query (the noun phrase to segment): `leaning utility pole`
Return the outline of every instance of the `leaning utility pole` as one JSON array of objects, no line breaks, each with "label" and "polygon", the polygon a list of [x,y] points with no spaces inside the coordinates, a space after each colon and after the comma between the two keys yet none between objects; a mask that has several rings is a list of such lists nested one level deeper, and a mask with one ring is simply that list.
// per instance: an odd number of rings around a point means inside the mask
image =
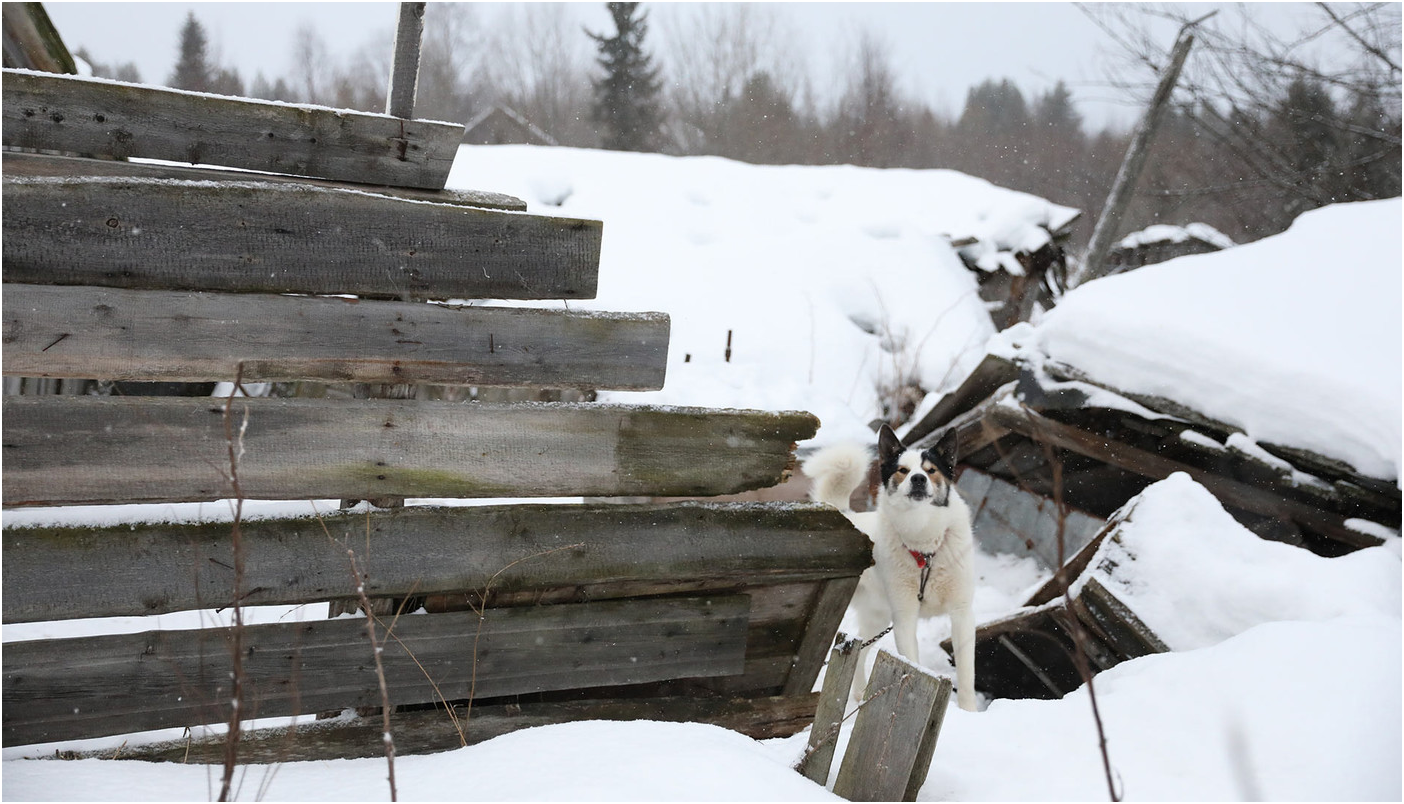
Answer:
[{"label": "leaning utility pole", "polygon": [[1182,26],[1158,85],[1146,111],[1134,133],[1079,268],[1069,278],[1068,285],[1069,289],[1104,275],[1104,263],[1147,156],[1156,129],[1163,118],[1165,110],[1194,40],[1191,29],[1218,12],[1216,11]]}]

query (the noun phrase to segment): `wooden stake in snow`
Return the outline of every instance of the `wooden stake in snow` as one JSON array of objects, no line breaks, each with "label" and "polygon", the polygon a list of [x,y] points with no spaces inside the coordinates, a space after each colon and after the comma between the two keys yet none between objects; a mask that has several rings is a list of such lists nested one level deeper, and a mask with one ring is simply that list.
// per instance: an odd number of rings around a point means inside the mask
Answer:
[{"label": "wooden stake in snow", "polygon": [[397,31],[392,59],[392,67],[387,98],[387,115],[408,119],[413,118],[420,59],[420,52],[426,6],[424,2],[400,2]]},{"label": "wooden stake in snow", "polygon": [[1069,289],[1101,276],[1104,270],[1103,265],[1148,154],[1149,146],[1160,122],[1194,40],[1192,33],[1193,28],[1218,12],[1216,11],[1188,23],[1181,28],[1167,65],[1145,113],[1135,131],[1101,214],[1096,224],[1082,263],[1069,278]]}]

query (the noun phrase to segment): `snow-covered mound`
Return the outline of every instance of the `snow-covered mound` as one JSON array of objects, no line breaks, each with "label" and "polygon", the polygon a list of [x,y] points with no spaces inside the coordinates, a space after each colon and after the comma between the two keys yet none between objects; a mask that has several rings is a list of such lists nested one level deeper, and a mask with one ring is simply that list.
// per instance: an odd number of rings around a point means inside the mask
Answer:
[{"label": "snow-covered mound", "polygon": [[1090,563],[1090,573],[1123,602],[1174,651],[1208,647],[1265,622],[1326,620],[1349,615],[1398,615],[1402,606],[1398,553],[1382,548],[1365,549],[1339,558],[1324,558],[1304,549],[1260,538],[1235,520],[1210,492],[1183,473],[1176,473],[1146,489],[1125,506],[1126,520],[1105,540]]},{"label": "snow-covered mound", "polygon": [[462,146],[449,179],[449,187],[505,192],[527,200],[530,212],[604,221],[598,299],[570,305],[602,310],[667,312],[673,318],[666,387],[654,393],[605,394],[610,401],[754,408],[809,410],[823,422],[818,440],[873,437],[865,425],[881,413],[876,388],[918,379],[927,391],[961,380],[978,361],[993,329],[974,280],[949,242],[976,239],[992,251],[1041,243],[1077,211],[952,171],[751,165],[715,157],[688,157],[529,146]]},{"label": "snow-covered mound", "polygon": [[1400,475],[1401,401],[1401,201],[1394,199],[1331,206],[1304,214],[1283,234],[1213,253],[1184,257],[1091,282],[1069,293],[1037,327],[1031,343],[1048,358],[1078,368],[1099,382],[1121,390],[1171,399],[1242,430],[1254,441],[1304,449],[1351,464],[1362,475],[1397,481]]}]

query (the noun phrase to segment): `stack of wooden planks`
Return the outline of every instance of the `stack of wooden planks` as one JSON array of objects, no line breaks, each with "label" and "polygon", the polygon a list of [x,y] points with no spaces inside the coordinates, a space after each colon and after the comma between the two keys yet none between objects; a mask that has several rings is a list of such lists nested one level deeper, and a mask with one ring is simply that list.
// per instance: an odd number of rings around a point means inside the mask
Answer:
[{"label": "stack of wooden planks", "polygon": [[[5,147],[4,178],[4,373],[9,377],[159,381],[290,382],[575,389],[655,390],[664,384],[669,328],[667,315],[486,306],[477,299],[591,299],[596,291],[602,223],[526,213],[522,202],[500,194],[442,190],[462,126],[10,70],[2,83]],[[811,504],[599,503],[559,505],[417,506],[230,522],[6,528],[3,535],[5,624],[258,606],[332,603],[353,611],[363,596],[395,603],[375,616],[389,696],[402,753],[447,749],[541,722],[602,717],[712,721],[764,737],[801,730],[814,715],[814,682],[861,571],[871,562],[867,540],[838,513]],[[5,396],[3,501],[7,507],[243,500],[711,496],[771,486],[792,470],[795,442],[812,437],[818,422],[808,413],[592,404],[490,404],[328,394],[320,398]],[[3,739],[13,745],[227,721],[233,701],[231,644],[240,646],[242,718],[302,715],[382,704],[364,618],[226,627],[10,641],[4,646]],[[383,750],[380,725],[340,720],[243,737],[249,760],[373,755]],[[182,742],[181,758],[219,761],[221,747]],[[123,755],[171,757],[160,745]],[[204,165],[132,163],[136,156]]]}]

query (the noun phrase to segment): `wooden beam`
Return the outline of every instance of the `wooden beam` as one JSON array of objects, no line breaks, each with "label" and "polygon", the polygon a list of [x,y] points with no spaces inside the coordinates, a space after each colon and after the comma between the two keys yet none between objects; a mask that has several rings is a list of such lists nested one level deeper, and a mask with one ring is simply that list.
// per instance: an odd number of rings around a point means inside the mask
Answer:
[{"label": "wooden beam", "polygon": [[[817,693],[798,697],[726,698],[679,697],[531,702],[453,706],[453,717],[445,710],[395,712],[391,721],[397,755],[429,754],[475,744],[525,728],[588,720],[710,723],[760,739],[789,736],[811,724]],[[379,717],[371,719],[313,721],[295,726],[243,731],[238,751],[241,762],[263,764],[379,757],[385,754]],[[226,742],[223,734],[198,738],[124,747],[117,755],[125,759],[203,764],[222,763]],[[111,750],[65,753],[63,758],[113,758],[115,751]]]},{"label": "wooden beam", "polygon": [[[479,605],[486,589],[490,606],[553,604],[619,596],[689,594],[797,578],[854,580],[870,562],[869,542],[838,513],[821,505],[675,503],[661,506],[616,504],[405,508],[361,514],[330,514],[317,519],[264,519],[243,521],[245,605],[294,604],[356,597],[346,551],[352,548],[366,577],[362,582],[370,597],[431,596],[464,591],[462,608]],[[135,616],[233,605],[232,559],[227,522],[128,526],[7,528],[3,533],[3,618],[5,623],[113,616]],[[769,612],[764,594],[752,616],[758,622],[775,623],[800,616],[812,623],[819,621],[810,609]]]},{"label": "wooden beam", "polygon": [[807,628],[795,653],[795,660],[783,694],[796,695],[811,691],[824,664],[825,657],[834,639],[841,621],[848,608],[858,583],[858,576],[867,564],[857,567],[859,573],[825,582],[820,588],[812,608],[805,619]]},{"label": "wooden beam", "polygon": [[1306,529],[1357,548],[1380,545],[1380,539],[1347,528],[1344,524],[1345,517],[1203,469],[1159,456],[1046,417],[1029,409],[995,405],[988,414],[996,425],[1021,433],[1034,441],[1052,444],[1156,480],[1162,479],[1176,472],[1184,472],[1224,502],[1253,512],[1273,516],[1287,516]]},{"label": "wooden beam", "polygon": [[205,501],[235,497],[230,479],[228,425],[244,452],[237,471],[243,493],[249,499],[372,499],[387,497],[711,496],[775,485],[793,468],[795,442],[813,437],[818,422],[810,413],[639,407],[612,405],[448,403],[364,399],[353,405],[318,399],[235,399],[226,422],[226,400],[205,398],[117,397],[15,397],[6,400],[3,419],[4,505],[25,505],[136,502]]},{"label": "wooden beam", "polygon": [[195,182],[127,177],[94,177],[72,180],[4,176],[3,258],[8,281],[44,284],[71,284],[150,289],[357,295],[407,300],[497,298],[542,299],[591,298],[595,295],[601,236],[600,222],[484,210],[444,204],[417,203],[361,191],[269,182]]},{"label": "wooden beam", "polygon": [[110,380],[195,382],[241,378],[249,382],[307,380],[327,382],[402,383],[633,390],[657,390],[664,384],[670,321],[665,314],[622,314],[498,307],[450,307],[434,304],[258,294],[232,294],[13,284],[3,285],[4,374],[32,377],[90,377]]},{"label": "wooden beam", "polygon": [[839,632],[829,656],[823,684],[815,711],[813,724],[805,752],[796,768],[802,775],[820,785],[827,785],[834,755],[853,679],[859,662],[861,641]]},{"label": "wooden beam", "polygon": [[401,118],[412,118],[414,109],[420,61],[420,52],[427,2],[401,2],[399,6],[397,29],[392,55],[392,67],[387,95],[387,114]]},{"label": "wooden beam", "polygon": [[55,73],[77,73],[73,57],[49,18],[41,2],[5,2],[0,15],[3,21],[4,66],[39,70]]},{"label": "wooden beam", "polygon": [[443,188],[465,128],[461,124],[416,120],[307,105],[295,105],[221,96],[105,80],[6,69],[3,75],[3,142],[6,146],[119,157],[143,157],[195,164],[209,164],[342,181],[438,189]]},{"label": "wooden beam", "polygon": [[[910,446],[920,445],[924,448],[934,444],[940,435],[932,435],[952,421],[963,411],[967,411],[992,395],[1000,388],[1018,377],[1019,369],[1013,362],[992,354],[987,354],[977,366],[955,391],[941,398],[936,405],[908,429],[903,441]],[[967,455],[977,450],[961,445],[961,455]]]},{"label": "wooden beam", "polygon": [[527,202],[513,196],[489,191],[454,189],[433,190],[379,185],[360,185],[348,188],[346,184],[311,178],[236,170],[190,167],[186,166],[15,152],[5,152],[0,157],[3,161],[3,175],[20,177],[53,177],[71,179],[93,176],[124,177],[227,183],[255,181],[278,184],[301,185],[331,189],[352,189],[397,198],[441,204],[523,212],[527,210]]},{"label": "wooden beam", "polygon": [[[392,706],[739,673],[743,668],[749,600],[744,596],[596,602],[574,605],[488,610],[484,618],[472,613],[403,616],[379,642]],[[8,746],[225,721],[231,694],[226,628],[6,643],[3,677],[3,739]],[[248,718],[285,716],[381,704],[364,622],[354,618],[245,627],[243,635],[243,715]]]}]

